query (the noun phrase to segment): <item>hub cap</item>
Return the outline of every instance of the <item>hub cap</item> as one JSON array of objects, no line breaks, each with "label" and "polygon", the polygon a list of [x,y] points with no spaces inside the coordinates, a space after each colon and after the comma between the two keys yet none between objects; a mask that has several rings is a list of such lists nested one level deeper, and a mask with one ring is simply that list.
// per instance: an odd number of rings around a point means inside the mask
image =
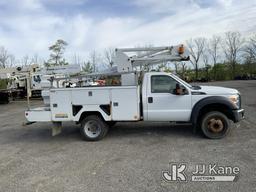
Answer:
[{"label": "hub cap", "polygon": [[211,132],[215,133],[219,133],[220,132],[224,129],[224,125],[221,119],[219,118],[211,118],[208,122],[208,128]]},{"label": "hub cap", "polygon": [[87,122],[86,123],[84,127],[84,130],[87,136],[91,138],[95,138],[99,136],[101,132],[101,128],[98,125],[98,123],[92,120],[91,120]]}]

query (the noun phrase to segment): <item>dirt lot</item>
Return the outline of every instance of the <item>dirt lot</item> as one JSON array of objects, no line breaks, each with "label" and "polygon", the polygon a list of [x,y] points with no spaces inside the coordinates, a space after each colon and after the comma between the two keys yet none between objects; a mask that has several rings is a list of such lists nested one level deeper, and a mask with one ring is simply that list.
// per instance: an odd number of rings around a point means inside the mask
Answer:
[{"label": "dirt lot", "polygon": [[[19,101],[12,102],[8,105],[0,105],[0,192],[15,191],[105,191],[207,191],[253,191],[256,187],[256,147],[256,81],[233,81],[231,82],[217,82],[209,84],[236,88],[242,93],[243,107],[246,111],[246,119],[240,123],[235,125],[230,135],[222,140],[211,140],[203,138],[198,134],[193,134],[190,126],[172,126],[168,123],[155,123],[117,124],[109,133],[106,138],[99,142],[85,142],[80,139],[79,126],[71,123],[64,124],[63,134],[51,138],[50,123],[39,123],[25,127],[21,125],[24,120],[24,112],[27,102]],[[197,163],[216,163],[220,165],[237,166],[241,169],[237,182],[190,182],[182,183],[174,182],[168,183],[162,179],[162,171],[169,170],[169,162],[186,162],[190,171]],[[33,101],[33,105],[39,105],[41,101]]]}]

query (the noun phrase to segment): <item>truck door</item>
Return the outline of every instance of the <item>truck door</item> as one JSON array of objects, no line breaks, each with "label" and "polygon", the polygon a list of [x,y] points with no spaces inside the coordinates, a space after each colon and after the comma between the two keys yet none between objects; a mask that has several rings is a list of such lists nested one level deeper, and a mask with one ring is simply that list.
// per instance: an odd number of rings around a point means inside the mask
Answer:
[{"label": "truck door", "polygon": [[[147,112],[146,119],[149,121],[189,121],[191,113],[191,93],[182,85],[177,81],[170,76],[166,75],[150,75],[148,81],[152,83],[147,83],[147,96],[146,100],[147,104],[147,107],[144,113]],[[185,94],[177,95],[176,91],[177,85],[181,85],[184,90],[185,90]]]}]

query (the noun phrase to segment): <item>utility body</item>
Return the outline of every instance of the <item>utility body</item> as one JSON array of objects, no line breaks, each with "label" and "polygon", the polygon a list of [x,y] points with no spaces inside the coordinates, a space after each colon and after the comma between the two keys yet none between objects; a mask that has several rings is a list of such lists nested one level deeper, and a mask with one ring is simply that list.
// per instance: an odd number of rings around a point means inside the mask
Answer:
[{"label": "utility body", "polygon": [[[61,88],[51,88],[43,92],[45,106],[40,108],[30,109],[24,112],[28,122],[53,122],[55,126],[53,128],[53,135],[60,132],[61,122],[69,121],[73,121],[81,124],[81,133],[84,139],[92,141],[101,139],[106,135],[108,128],[118,122],[154,121],[191,123],[194,129],[200,128],[206,137],[211,138],[221,138],[227,135],[230,129],[230,120],[236,123],[244,117],[244,111],[241,107],[241,98],[240,94],[237,90],[228,88],[208,86],[193,86],[187,83],[174,74],[162,72],[156,72],[138,73],[130,70],[135,67],[134,63],[142,61],[145,56],[141,58],[136,58],[129,57],[129,62],[118,67],[118,71],[121,75],[122,86],[87,87]],[[187,58],[178,48],[176,52],[172,52],[168,55],[162,53],[157,59],[154,59],[154,55],[149,57],[149,61],[153,63],[162,58],[170,60],[186,60]],[[118,56],[118,49],[116,58],[123,61],[117,61],[121,63],[127,62],[126,57]],[[133,49],[123,49],[122,52],[131,50],[138,51]],[[159,50],[148,50],[154,54]],[[140,77],[143,81],[139,81]]]}]

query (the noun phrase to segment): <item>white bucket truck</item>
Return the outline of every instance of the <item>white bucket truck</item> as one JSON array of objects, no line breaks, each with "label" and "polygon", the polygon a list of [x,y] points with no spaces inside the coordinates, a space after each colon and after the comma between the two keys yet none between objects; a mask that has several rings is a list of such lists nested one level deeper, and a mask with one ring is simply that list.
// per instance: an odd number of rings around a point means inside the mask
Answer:
[{"label": "white bucket truck", "polygon": [[[40,108],[30,109],[24,112],[29,123],[36,122],[53,122],[53,135],[60,133],[62,122],[71,121],[81,124],[81,132],[82,136],[85,140],[94,141],[102,139],[108,131],[108,128],[117,122],[157,121],[190,123],[195,128],[200,128],[206,137],[214,139],[222,138],[227,135],[230,129],[230,121],[237,122],[241,120],[244,116],[244,111],[241,107],[241,97],[239,92],[235,89],[207,86],[192,86],[173,74],[161,72],[150,72],[143,74],[136,72],[136,68],[142,65],[152,65],[160,63],[164,61],[186,61],[190,58],[182,44],[177,46],[163,47],[139,48],[116,49],[116,57],[114,62],[117,66],[117,72],[121,77],[121,86],[87,87],[63,88],[52,88],[44,95],[45,101],[45,106]],[[141,52],[141,54],[133,56],[128,56],[126,52],[131,52],[136,53]],[[141,82],[137,78],[143,79],[141,84],[137,82]]]}]

